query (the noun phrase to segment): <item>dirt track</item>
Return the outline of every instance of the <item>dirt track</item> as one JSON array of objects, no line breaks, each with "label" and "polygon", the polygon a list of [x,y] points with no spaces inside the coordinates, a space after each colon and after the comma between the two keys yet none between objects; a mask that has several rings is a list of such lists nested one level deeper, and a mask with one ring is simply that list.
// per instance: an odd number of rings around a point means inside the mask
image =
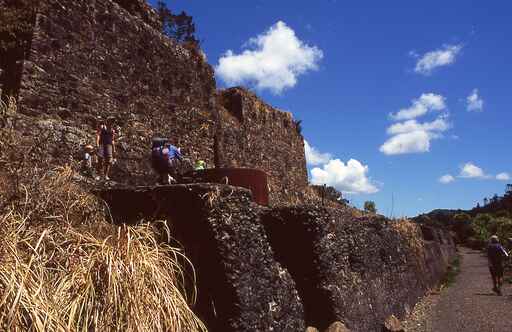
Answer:
[{"label": "dirt track", "polygon": [[488,269],[486,257],[480,252],[461,247],[460,251],[461,259],[461,271],[454,284],[438,293],[427,296],[422,302],[417,305],[409,320],[403,324],[407,331],[414,332],[512,332],[512,285],[505,283],[503,287],[503,296],[497,296],[492,290],[492,283]]}]

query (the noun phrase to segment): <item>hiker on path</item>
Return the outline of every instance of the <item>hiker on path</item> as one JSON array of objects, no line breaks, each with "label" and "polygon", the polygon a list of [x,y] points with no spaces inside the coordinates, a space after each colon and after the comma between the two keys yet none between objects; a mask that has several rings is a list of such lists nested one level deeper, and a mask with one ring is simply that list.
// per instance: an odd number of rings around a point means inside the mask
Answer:
[{"label": "hiker on path", "polygon": [[183,157],[179,148],[173,145],[167,140],[163,145],[159,146],[153,146],[152,151],[152,161],[153,167],[160,177],[159,182],[162,184],[166,184],[175,183],[178,171],[179,163],[182,161]]},{"label": "hiker on path", "polygon": [[489,268],[493,282],[493,291],[497,293],[498,295],[502,295],[501,291],[501,287],[503,280],[503,263],[506,257],[508,259],[508,254],[506,250],[502,246],[499,242],[498,236],[494,235],[490,237],[490,242],[487,249],[487,254],[488,258]]},{"label": "hiker on path", "polygon": [[[104,180],[110,180],[109,176],[109,172],[112,164],[116,149],[115,148],[115,131],[113,128],[111,119],[107,119],[107,121],[102,123],[101,124],[97,131],[96,140],[96,144],[98,149],[99,167],[99,172],[100,176],[103,176]],[[100,179],[99,177],[96,179]]]}]

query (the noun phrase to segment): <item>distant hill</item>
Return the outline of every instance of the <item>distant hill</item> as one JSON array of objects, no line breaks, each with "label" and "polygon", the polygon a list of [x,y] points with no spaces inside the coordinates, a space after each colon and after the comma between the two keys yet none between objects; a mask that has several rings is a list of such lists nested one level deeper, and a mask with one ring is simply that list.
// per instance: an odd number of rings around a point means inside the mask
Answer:
[{"label": "distant hill", "polygon": [[492,197],[483,199],[483,204],[478,203],[475,207],[469,210],[465,210],[437,209],[425,214],[422,214],[414,218],[413,221],[424,224],[440,226],[447,228],[455,233],[457,241],[462,244],[477,248],[481,248],[486,245],[487,239],[493,234],[497,234],[501,239],[512,238],[512,184],[507,184],[503,197],[496,194]]}]

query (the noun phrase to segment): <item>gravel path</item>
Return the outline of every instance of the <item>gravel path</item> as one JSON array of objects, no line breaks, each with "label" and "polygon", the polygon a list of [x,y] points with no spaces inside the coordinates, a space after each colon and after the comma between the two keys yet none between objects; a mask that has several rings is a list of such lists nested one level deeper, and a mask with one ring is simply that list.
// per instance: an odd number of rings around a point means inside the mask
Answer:
[{"label": "gravel path", "polygon": [[492,283],[488,269],[486,257],[480,252],[465,248],[460,248],[461,260],[461,271],[453,285],[444,289],[439,293],[434,293],[426,297],[417,305],[407,321],[403,324],[407,332],[512,332],[512,285],[505,283],[502,289],[504,296],[497,296],[492,290]]}]

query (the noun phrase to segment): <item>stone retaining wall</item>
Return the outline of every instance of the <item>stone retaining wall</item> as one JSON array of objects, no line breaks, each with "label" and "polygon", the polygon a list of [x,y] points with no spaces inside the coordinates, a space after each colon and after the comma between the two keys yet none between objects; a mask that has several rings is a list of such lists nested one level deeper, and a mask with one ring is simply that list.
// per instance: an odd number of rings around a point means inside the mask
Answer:
[{"label": "stone retaining wall", "polygon": [[303,138],[300,132],[300,125],[295,121],[290,113],[277,110],[263,102],[252,93],[240,88],[232,88],[220,92],[218,97],[219,119],[219,128],[217,135],[219,149],[216,163],[221,167],[250,167],[262,169],[268,173],[271,202],[275,205],[292,201],[297,198],[307,185],[307,173]]},{"label": "stone retaining wall", "polygon": [[[351,331],[380,331],[383,320],[392,315],[402,318],[428,290],[440,282],[455,254],[455,246],[449,234],[440,229],[428,228],[433,237],[426,236],[417,225],[407,222],[394,223],[382,217],[370,216],[355,217],[354,211],[348,208],[322,208],[311,206],[264,208],[250,202],[250,194],[245,190],[228,186],[196,185],[133,189],[121,188],[102,191],[101,195],[109,204],[115,219],[120,222],[164,218],[170,221],[173,232],[177,235],[198,271],[199,301],[196,312],[205,319],[210,330],[226,332],[235,331],[303,331],[305,326],[314,326],[322,330],[335,321],[342,321]],[[217,314],[213,314],[213,305]]]},{"label": "stone retaining wall", "polygon": [[101,191],[99,195],[107,201],[116,222],[136,222],[142,220],[156,220],[162,218],[168,219],[172,234],[185,249],[185,255],[190,258],[196,270],[198,289],[198,303],[193,309],[204,321],[211,332],[246,331],[304,331],[303,308],[290,274],[275,260],[262,223],[259,216],[261,207],[251,202],[250,192],[244,189],[221,185],[176,185],[167,187],[119,188]]},{"label": "stone retaining wall", "polygon": [[[0,49],[0,59],[9,54],[9,61],[0,61],[0,89],[19,96],[19,112],[26,116],[15,129],[44,143],[37,154],[51,156],[48,166],[62,165],[77,157],[82,145],[95,142],[95,132],[99,119],[113,118],[118,130],[118,155],[112,178],[119,182],[133,185],[154,183],[155,179],[149,160],[149,147],[152,136],[170,137],[192,160],[203,159],[211,166],[237,166],[263,169],[269,176],[272,204],[288,203],[307,186],[307,178],[303,141],[291,114],[274,109],[246,90],[238,88],[217,93],[213,71],[199,49],[180,44],[162,35],[155,23],[156,15],[144,0],[48,0],[32,2],[37,9],[37,15],[27,16],[25,22],[33,25],[24,38],[28,40],[23,46],[6,53]],[[0,8],[13,10],[12,0],[0,0]]]}]

